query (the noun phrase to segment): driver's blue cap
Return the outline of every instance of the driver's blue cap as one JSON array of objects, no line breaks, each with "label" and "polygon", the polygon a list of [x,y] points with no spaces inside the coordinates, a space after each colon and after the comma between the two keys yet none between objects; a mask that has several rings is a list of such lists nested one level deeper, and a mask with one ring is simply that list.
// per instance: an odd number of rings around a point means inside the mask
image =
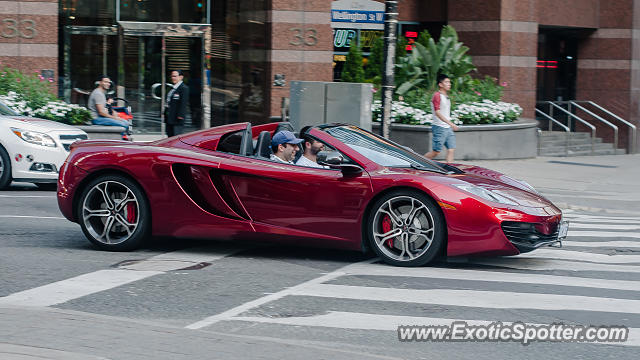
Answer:
[{"label": "driver's blue cap", "polygon": [[284,130],[277,132],[273,137],[271,141],[272,146],[277,146],[277,145],[289,143],[290,144],[297,144],[302,143],[303,139],[298,138],[297,139],[293,133],[287,130]]}]

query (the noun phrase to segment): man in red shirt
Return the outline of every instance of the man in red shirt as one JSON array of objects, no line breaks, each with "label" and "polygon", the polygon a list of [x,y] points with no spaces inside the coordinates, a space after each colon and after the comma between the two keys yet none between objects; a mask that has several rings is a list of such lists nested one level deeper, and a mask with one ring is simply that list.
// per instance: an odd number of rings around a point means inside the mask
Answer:
[{"label": "man in red shirt", "polygon": [[451,105],[448,93],[451,88],[451,82],[449,77],[444,74],[439,74],[437,78],[437,82],[439,90],[435,92],[431,100],[432,119],[432,123],[431,127],[433,136],[432,139],[432,151],[423,155],[431,160],[438,155],[442,149],[443,145],[448,149],[446,156],[446,162],[451,163],[454,158],[454,153],[456,145],[456,138],[454,132],[458,130],[458,126],[453,123],[450,115]]}]

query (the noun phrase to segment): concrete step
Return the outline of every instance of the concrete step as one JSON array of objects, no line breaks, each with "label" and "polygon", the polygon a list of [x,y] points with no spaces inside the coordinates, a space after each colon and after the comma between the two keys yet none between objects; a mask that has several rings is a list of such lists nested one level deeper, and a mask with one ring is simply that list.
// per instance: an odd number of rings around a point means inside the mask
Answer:
[{"label": "concrete step", "polygon": [[[542,131],[540,135],[538,152],[538,156],[572,156],[595,155],[603,155],[626,154],[626,149],[614,149],[612,143],[604,143],[602,138],[594,138],[594,150],[592,154],[592,146],[590,133],[584,132],[577,132],[567,133],[559,131]],[[568,153],[567,154],[566,139],[567,134],[569,137]]]},{"label": "concrete step", "polygon": [[[586,151],[591,152],[591,144],[573,145],[569,146],[569,152],[579,152]],[[566,148],[563,144],[559,146],[555,146],[541,147],[538,150],[539,153],[543,151],[554,152],[564,152]],[[604,150],[609,150],[613,151],[613,145],[609,143],[601,143],[599,144],[595,144],[594,149],[595,151]]]},{"label": "concrete step", "polygon": [[591,134],[587,132],[571,132],[567,133],[563,131],[541,131],[540,135],[542,139],[556,140],[565,139],[567,135],[572,139],[589,138]]},{"label": "concrete step", "polygon": [[556,149],[542,149],[538,151],[538,156],[551,156],[549,157],[558,156],[586,156],[595,155],[593,156],[602,155],[622,155],[626,154],[626,149],[619,149],[615,150],[611,148],[612,149],[597,149],[592,154],[590,150],[582,150],[576,151],[570,149],[568,155],[564,149],[560,150]]},{"label": "concrete step", "polygon": [[[556,140],[541,139],[540,144],[541,147],[564,146],[566,143],[566,139]],[[582,138],[576,139],[572,139],[570,138],[568,142],[570,146],[575,145],[580,145],[591,144],[591,139],[587,138],[583,139]],[[603,143],[602,138],[595,138],[593,143],[598,144]]]}]

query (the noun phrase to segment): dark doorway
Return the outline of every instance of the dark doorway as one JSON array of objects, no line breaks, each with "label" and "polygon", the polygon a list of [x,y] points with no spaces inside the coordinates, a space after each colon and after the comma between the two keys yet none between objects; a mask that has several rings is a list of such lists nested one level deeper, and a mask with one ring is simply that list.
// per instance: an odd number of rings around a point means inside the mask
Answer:
[{"label": "dark doorway", "polygon": [[587,37],[594,29],[539,26],[539,31],[538,46],[537,69],[537,101],[563,101],[575,99],[576,89],[577,59],[578,49],[580,39]]}]

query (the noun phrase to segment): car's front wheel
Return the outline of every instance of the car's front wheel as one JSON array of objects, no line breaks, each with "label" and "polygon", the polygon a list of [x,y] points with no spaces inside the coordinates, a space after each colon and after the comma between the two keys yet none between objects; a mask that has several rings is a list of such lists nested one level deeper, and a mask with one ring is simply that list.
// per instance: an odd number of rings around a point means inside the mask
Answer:
[{"label": "car's front wheel", "polygon": [[9,186],[12,181],[11,174],[11,162],[9,156],[5,150],[1,145],[0,147],[0,189],[3,189]]},{"label": "car's front wheel", "polygon": [[104,175],[93,180],[85,187],[78,202],[79,209],[77,213],[82,230],[88,239],[100,249],[112,251],[125,251],[132,250],[140,246],[149,235],[151,222],[148,202],[144,193],[136,183],[122,175]]},{"label": "car's front wheel", "polygon": [[431,261],[438,255],[446,237],[446,224],[443,216],[432,199],[416,191],[401,190],[391,192],[377,200],[373,205],[368,220],[366,229],[368,238],[371,246],[379,257],[387,263],[398,266],[421,266]]}]

